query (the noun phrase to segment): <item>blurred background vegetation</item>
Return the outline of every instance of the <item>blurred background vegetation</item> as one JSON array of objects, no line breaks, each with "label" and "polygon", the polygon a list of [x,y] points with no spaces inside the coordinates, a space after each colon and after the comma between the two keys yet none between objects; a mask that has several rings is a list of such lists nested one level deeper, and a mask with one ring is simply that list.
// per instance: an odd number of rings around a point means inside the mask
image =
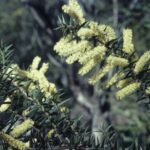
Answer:
[{"label": "blurred background vegetation", "polygon": [[[99,102],[96,109],[100,108],[102,113],[106,113],[106,117],[109,113],[110,107],[106,98],[111,94],[110,91],[100,94],[94,86],[94,88],[88,85],[86,79],[81,78],[77,75],[77,71],[78,65],[67,66],[64,59],[57,56],[53,49],[54,44],[58,41],[62,34],[54,29],[59,26],[59,22],[58,17],[63,15],[62,14],[61,6],[68,1],[66,0],[0,0],[0,40],[4,42],[6,46],[12,44],[14,51],[14,61],[19,64],[20,67],[25,68],[29,65],[35,56],[38,55],[45,61],[48,61],[50,64],[50,68],[47,74],[48,79],[57,85],[58,89],[63,89],[64,94],[64,98],[70,98],[69,106],[72,112],[72,117],[79,116],[82,114],[86,116],[85,119],[87,121],[91,124],[93,116],[89,109],[91,102],[97,104],[96,100],[100,97],[102,98],[99,106]],[[104,23],[113,26],[116,30],[118,34],[121,34],[123,28],[129,27],[133,29],[134,38],[134,42],[136,49],[140,53],[149,50],[150,46],[150,5],[149,0],[80,0],[80,3],[84,11],[87,18],[94,20],[100,23]],[[118,118],[112,121],[122,122],[121,113],[128,119],[130,115],[133,122],[136,120],[138,125],[137,130],[143,130],[142,126],[137,118],[139,117],[138,111],[132,111],[127,112],[123,114],[127,107],[132,110],[136,107],[136,110],[140,109],[135,104],[131,105],[133,103],[127,102],[120,103],[113,101],[110,102],[116,107],[113,107],[114,114],[110,114],[114,117],[115,113],[119,114]],[[85,100],[90,98],[90,103],[89,102]],[[129,121],[126,118],[125,121]],[[132,127],[133,124],[130,122]],[[92,98],[97,97],[94,99]],[[130,112],[132,115],[131,117]]]}]

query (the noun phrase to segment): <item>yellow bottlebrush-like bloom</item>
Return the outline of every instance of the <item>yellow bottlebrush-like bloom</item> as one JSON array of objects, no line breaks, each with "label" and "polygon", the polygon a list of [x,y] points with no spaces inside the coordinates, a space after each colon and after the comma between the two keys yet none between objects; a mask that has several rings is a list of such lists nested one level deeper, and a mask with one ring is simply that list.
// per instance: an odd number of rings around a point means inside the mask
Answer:
[{"label": "yellow bottlebrush-like bloom", "polygon": [[76,61],[79,60],[82,55],[83,55],[85,54],[81,52],[77,52],[73,54],[66,59],[66,61],[68,64],[72,64]]},{"label": "yellow bottlebrush-like bloom", "polygon": [[[30,79],[35,82],[35,81],[39,83],[39,86],[41,90],[45,95],[47,97],[51,96],[52,94],[56,93],[56,86],[52,83],[49,82],[45,76],[45,72],[46,72],[48,68],[48,64],[43,64],[41,68],[38,71],[38,65],[40,64],[37,64],[41,62],[39,61],[40,59],[39,57],[35,57],[33,60],[31,67],[30,69],[29,67],[29,71],[27,71],[19,69],[18,70],[19,75],[24,76]],[[31,90],[31,87],[30,88]]]},{"label": "yellow bottlebrush-like bloom", "polygon": [[135,83],[132,83],[120,90],[116,93],[116,97],[119,99],[123,99],[125,96],[129,95],[134,92],[138,89],[140,88],[141,83],[137,82],[133,82]]},{"label": "yellow bottlebrush-like bloom", "polygon": [[15,127],[14,128],[10,133],[10,135],[14,137],[15,138],[19,137],[20,136],[27,131],[33,127],[34,123],[35,122],[30,119],[25,120],[23,123],[22,123],[18,125]]},{"label": "yellow bottlebrush-like bloom", "polygon": [[132,40],[132,30],[130,29],[124,29],[123,32],[123,51],[130,55],[134,52],[134,46]]},{"label": "yellow bottlebrush-like bloom", "polygon": [[118,82],[116,86],[116,87],[121,88],[123,88],[128,85],[132,82],[134,81],[130,78],[126,78],[128,79],[123,79]]},{"label": "yellow bottlebrush-like bloom", "polygon": [[85,75],[86,74],[90,71],[97,65],[100,60],[101,62],[101,57],[97,56],[94,57],[94,58],[90,60],[85,64],[81,67],[78,73],[81,75]]},{"label": "yellow bottlebrush-like bloom", "polygon": [[105,43],[110,41],[116,38],[116,34],[114,30],[114,28],[113,30],[110,26],[102,24],[99,24],[95,22],[91,21],[90,23],[89,21],[89,26],[92,31],[94,32],[95,36],[97,36],[99,40],[100,41],[104,43],[105,45]]},{"label": "yellow bottlebrush-like bloom", "polygon": [[85,52],[83,56],[79,59],[79,63],[82,64],[88,63],[88,61],[89,61],[95,57],[97,56],[101,57],[101,60],[104,59],[105,54],[107,50],[105,46],[98,46],[94,48]]},{"label": "yellow bottlebrush-like bloom", "polygon": [[37,70],[40,62],[41,62],[41,58],[37,56],[33,59],[33,61],[30,68],[32,69],[30,70]]},{"label": "yellow bottlebrush-like bloom", "polygon": [[99,81],[97,80],[99,80],[107,74],[110,70],[111,69],[114,67],[108,64],[106,65],[101,69],[92,77],[89,79],[89,83],[93,85],[97,82]]},{"label": "yellow bottlebrush-like bloom", "polygon": [[[1,104],[0,107],[0,112],[4,112],[5,111],[9,108],[11,104]],[[6,99],[4,102],[11,102],[11,100],[9,97],[7,98]]]},{"label": "yellow bottlebrush-like bloom", "polygon": [[63,38],[58,42],[57,43],[54,47],[54,50],[58,53],[59,53],[60,56],[65,56],[65,57],[73,54],[77,52],[84,51],[91,48],[91,43],[85,40],[83,40],[77,43],[76,40],[72,41],[68,42],[70,43],[66,43],[64,42],[63,44]]},{"label": "yellow bottlebrush-like bloom", "polygon": [[4,133],[5,132],[0,131],[0,139],[4,140],[5,142],[9,144],[9,146],[14,148],[18,150],[25,150],[29,149],[28,144],[25,143],[16,139],[9,135]]},{"label": "yellow bottlebrush-like bloom", "polygon": [[81,8],[77,1],[78,0],[69,0],[69,5],[64,5],[62,8],[64,12],[65,13],[66,13],[71,16],[71,17],[77,21],[81,24],[85,22],[85,21],[82,9]]},{"label": "yellow bottlebrush-like bloom", "polygon": [[71,51],[70,54],[72,54],[76,52],[82,51],[83,53],[86,49],[87,50],[91,48],[91,43],[85,40],[83,40],[79,42],[74,45],[72,45],[72,47],[70,51]]},{"label": "yellow bottlebrush-like bloom", "polygon": [[56,93],[56,88],[55,84],[49,82],[45,76],[44,77],[40,76],[42,77],[39,81],[39,85],[41,90],[45,95],[45,97],[50,97],[52,94]]},{"label": "yellow bottlebrush-like bloom", "polygon": [[113,66],[119,66],[124,67],[128,65],[129,64],[128,60],[124,58],[118,57],[111,55],[107,58],[107,63]]},{"label": "yellow bottlebrush-like bloom", "polygon": [[85,40],[82,41],[73,46],[72,47],[70,52],[70,56],[67,58],[66,62],[69,64],[71,64],[80,59],[80,57],[82,57],[83,56],[85,51],[87,51],[91,48],[91,44],[89,42]]},{"label": "yellow bottlebrush-like bloom", "polygon": [[82,28],[78,31],[77,35],[78,33],[78,36],[84,39],[86,39],[87,37],[87,39],[92,37],[96,35],[95,34],[92,29],[86,28]]},{"label": "yellow bottlebrush-like bloom", "polygon": [[47,135],[49,137],[47,138],[51,138],[55,132],[55,129],[51,129],[48,133]]},{"label": "yellow bottlebrush-like bloom", "polygon": [[145,52],[136,63],[134,70],[135,75],[136,74],[140,73],[145,65],[149,62],[150,58],[150,51],[146,52]]},{"label": "yellow bottlebrush-like bloom", "polygon": [[54,49],[60,56],[65,56],[65,57],[69,55],[70,55],[70,54],[72,47],[73,46],[77,44],[77,43],[74,39],[74,41],[71,40],[71,36],[69,35],[65,37],[63,37],[55,44]]},{"label": "yellow bottlebrush-like bloom", "polygon": [[108,88],[117,82],[119,79],[124,77],[126,75],[122,72],[117,73],[119,72],[116,73],[112,76],[114,77],[112,77],[108,80],[106,84],[106,88]]},{"label": "yellow bottlebrush-like bloom", "polygon": [[89,21],[88,25],[91,30],[93,31],[95,37],[96,35],[97,37],[101,34],[99,30],[99,26],[97,22],[91,21]]},{"label": "yellow bottlebrush-like bloom", "polygon": [[116,34],[113,28],[107,25],[101,24],[103,25],[100,24],[98,28],[99,30],[100,35],[99,33],[100,37],[100,40],[104,42],[105,43],[110,41],[116,38]]},{"label": "yellow bottlebrush-like bloom", "polygon": [[43,63],[43,64],[39,71],[44,74],[46,73],[49,67],[49,64],[47,63]]}]

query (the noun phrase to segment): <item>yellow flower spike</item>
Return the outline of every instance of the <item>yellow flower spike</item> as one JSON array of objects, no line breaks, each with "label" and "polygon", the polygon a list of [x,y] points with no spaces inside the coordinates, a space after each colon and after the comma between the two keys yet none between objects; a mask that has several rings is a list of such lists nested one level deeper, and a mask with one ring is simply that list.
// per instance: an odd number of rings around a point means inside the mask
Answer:
[{"label": "yellow flower spike", "polygon": [[88,28],[82,28],[78,31],[77,35],[78,33],[78,36],[84,39],[88,38],[86,39],[88,39],[96,35],[94,34],[96,33],[92,32],[94,31]]},{"label": "yellow flower spike", "polygon": [[71,38],[71,37],[69,34],[67,37],[63,37],[55,44],[54,49],[60,56],[66,56],[70,55],[70,52],[72,48],[72,46],[77,44],[77,42],[76,41],[72,41]]},{"label": "yellow flower spike", "polygon": [[144,66],[149,62],[150,58],[150,51],[146,52],[145,52],[136,63],[134,70],[135,75],[136,74],[140,73],[143,69]]},{"label": "yellow flower spike", "polygon": [[[0,107],[0,112],[4,112],[5,111],[9,108],[11,104],[1,104]],[[4,102],[11,102],[11,100],[8,96],[8,98],[6,98]]]},{"label": "yellow flower spike", "polygon": [[133,37],[132,32],[132,30],[130,29],[124,29],[123,32],[123,51],[128,54],[131,55],[134,51],[134,46],[132,40],[132,35]]},{"label": "yellow flower spike", "polygon": [[107,25],[101,24],[99,24],[95,22],[91,21],[90,23],[89,21],[89,25],[90,29],[94,32],[95,36],[97,36],[99,40],[100,41],[104,43],[105,45],[105,43],[110,41],[116,38],[116,34],[114,30],[114,29]]},{"label": "yellow flower spike", "polygon": [[32,69],[30,70],[36,70],[38,67],[41,60],[42,59],[38,56],[36,56],[33,60],[33,61],[30,68]]},{"label": "yellow flower spike", "polygon": [[48,133],[47,135],[49,137],[47,138],[51,138],[55,132],[55,129],[51,129]]},{"label": "yellow flower spike", "polygon": [[43,79],[42,77],[39,81],[39,85],[41,90],[45,95],[45,97],[49,97],[55,93],[56,93],[56,88],[55,84],[51,83],[49,83],[47,79],[43,77]]},{"label": "yellow flower spike", "polygon": [[79,59],[80,59],[81,56],[85,54],[81,52],[77,52],[73,54],[66,59],[66,61],[68,64],[72,64]]},{"label": "yellow flower spike", "polygon": [[76,52],[82,51],[83,53],[86,49],[87,50],[91,48],[91,43],[88,42],[90,41],[83,40],[81,41],[76,44],[72,46],[70,54],[72,54]]},{"label": "yellow flower spike", "polygon": [[0,131],[0,139],[4,140],[5,142],[9,144],[9,146],[10,146],[18,150],[28,150],[29,148],[27,144],[23,142],[18,140],[7,134],[6,134],[2,131]]},{"label": "yellow flower spike", "polygon": [[69,0],[69,5],[64,5],[62,8],[63,11],[65,11],[63,12],[67,14],[75,20],[79,22],[81,24],[85,22],[84,15],[82,10],[80,6],[77,1],[78,0]]},{"label": "yellow flower spike", "polygon": [[90,71],[97,65],[100,60],[101,62],[101,56],[97,56],[92,59],[86,62],[80,69],[78,73],[81,75],[85,75],[86,74]]},{"label": "yellow flower spike", "polygon": [[132,82],[134,81],[130,78],[128,78],[126,79],[121,80],[117,83],[116,87],[119,88],[123,88]]},{"label": "yellow flower spike", "polygon": [[100,35],[99,33],[100,37],[100,41],[101,40],[105,43],[110,41],[114,39],[116,39],[116,34],[113,28],[107,25],[101,24],[98,26],[99,31]]},{"label": "yellow flower spike", "polygon": [[92,59],[97,56],[100,56],[98,57],[102,59],[100,60],[103,60],[106,52],[107,50],[105,46],[98,46],[90,50],[85,52],[83,56],[79,59],[79,63],[82,64],[84,64],[88,62],[88,60],[89,62],[91,58]]},{"label": "yellow flower spike", "polygon": [[[47,98],[48,97],[52,96],[52,94],[56,93],[56,86],[52,83],[49,82],[44,74],[45,74],[48,68],[48,64],[46,64],[46,63],[42,65],[42,66],[39,70],[34,68],[38,68],[35,66],[39,66],[38,65],[37,61],[38,63],[40,59],[37,56],[33,61],[32,65],[31,66],[30,71],[26,71],[24,70],[18,69],[18,74],[21,76],[26,77],[30,79],[35,82],[38,82],[39,84],[40,89],[44,94]],[[28,90],[36,89],[33,87],[36,87],[34,83],[30,85]],[[33,67],[34,66],[36,67]]]},{"label": "yellow flower spike", "polygon": [[91,21],[88,23],[89,28],[93,31],[94,35],[98,35],[99,33],[99,26],[97,22]]},{"label": "yellow flower spike", "polygon": [[116,73],[112,76],[114,77],[112,77],[108,80],[106,84],[106,88],[108,88],[117,82],[119,79],[124,77],[126,75],[122,72],[117,73],[119,72]]},{"label": "yellow flower spike", "polygon": [[128,65],[129,63],[127,59],[123,58],[110,55],[107,59],[107,63],[113,66],[119,66],[124,67]]},{"label": "yellow flower spike", "polygon": [[14,137],[15,138],[17,138],[27,131],[33,127],[34,123],[35,122],[30,119],[28,119],[26,120],[22,123],[18,125],[15,127],[14,128],[10,133],[10,135]]},{"label": "yellow flower spike", "polygon": [[132,83],[120,90],[116,93],[116,97],[119,99],[123,99],[124,97],[129,95],[136,91],[136,90],[140,88],[141,83],[137,82],[133,82],[135,83]]},{"label": "yellow flower spike", "polygon": [[75,41],[71,41],[68,43],[63,43],[62,45],[61,40],[54,46],[54,50],[59,53],[60,56],[69,56],[77,52],[84,51],[90,48],[91,47],[91,43],[87,42],[89,41],[83,40],[77,43],[75,39]]},{"label": "yellow flower spike", "polygon": [[110,65],[109,64],[105,65],[102,69],[99,69],[101,70],[97,72],[94,76],[89,79],[89,83],[93,85],[97,83],[95,82],[99,82],[97,81],[99,80],[105,76],[105,75],[114,67]]},{"label": "yellow flower spike", "polygon": [[46,73],[49,67],[49,64],[47,63],[43,63],[43,64],[39,71],[44,74]]}]

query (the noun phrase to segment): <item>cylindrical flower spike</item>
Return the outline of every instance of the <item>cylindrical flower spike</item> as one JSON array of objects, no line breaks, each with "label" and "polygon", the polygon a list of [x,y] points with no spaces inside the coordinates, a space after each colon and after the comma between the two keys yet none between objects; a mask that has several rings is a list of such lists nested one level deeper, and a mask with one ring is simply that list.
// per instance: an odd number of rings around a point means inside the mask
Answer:
[{"label": "cylindrical flower spike", "polygon": [[140,73],[143,69],[143,68],[150,60],[150,51],[146,52],[145,52],[136,63],[134,70],[135,75],[136,74]]},{"label": "cylindrical flower spike", "polygon": [[79,51],[80,52],[77,52],[69,56],[66,60],[66,61],[68,64],[72,64],[76,61],[80,59],[80,57],[83,57],[81,56],[85,54],[83,53]]},{"label": "cylindrical flower spike", "polygon": [[27,131],[33,127],[34,123],[35,122],[30,119],[25,120],[23,123],[22,123],[16,126],[10,133],[10,135],[14,137],[15,138],[19,137],[20,136]]},{"label": "cylindrical flower spike", "polygon": [[118,82],[116,86],[116,87],[120,88],[124,88],[125,86],[130,85],[128,84],[134,81],[130,78],[126,78],[128,79],[123,79]]},{"label": "cylindrical flower spike", "polygon": [[118,72],[120,73],[116,73],[112,76],[113,77],[109,79],[106,84],[106,88],[108,88],[117,82],[119,79],[124,77],[126,75],[122,72]]},{"label": "cylindrical flower spike", "polygon": [[16,139],[9,135],[4,133],[5,132],[0,131],[0,139],[4,140],[5,142],[9,144],[9,146],[14,148],[18,150],[25,150],[29,149],[29,145],[23,142]]},{"label": "cylindrical flower spike", "polygon": [[100,57],[96,57],[92,59],[85,64],[81,67],[78,73],[81,75],[84,75],[91,71],[97,64],[101,59]]},{"label": "cylindrical flower spike", "polygon": [[65,13],[66,13],[71,16],[71,17],[77,21],[81,24],[85,22],[85,21],[82,9],[81,8],[77,1],[78,0],[69,0],[69,5],[64,5],[62,8],[64,12]]},{"label": "cylindrical flower spike", "polygon": [[39,71],[44,74],[46,73],[49,67],[48,63],[43,63],[42,66]]},{"label": "cylindrical flower spike", "polygon": [[33,60],[31,67],[31,69],[36,70],[38,67],[41,60],[42,59],[38,56],[36,56]]},{"label": "cylindrical flower spike", "polygon": [[129,95],[136,91],[136,90],[140,88],[141,83],[137,82],[135,82],[130,84],[124,88],[120,90],[116,93],[116,97],[119,99],[123,99],[124,97]]},{"label": "cylindrical flower spike", "polygon": [[83,39],[88,39],[94,36],[95,36],[95,34],[92,29],[88,28],[81,28],[78,32],[77,34],[79,34],[77,35]]},{"label": "cylindrical flower spike", "polygon": [[106,64],[108,65],[106,65],[101,69],[99,69],[101,70],[97,72],[94,76],[89,79],[89,83],[93,85],[97,82],[99,81],[97,80],[99,80],[105,76],[113,67],[113,66]]},{"label": "cylindrical flower spike", "polygon": [[124,67],[128,65],[129,64],[128,60],[124,58],[118,57],[111,55],[107,58],[107,63],[113,66],[119,66]]},{"label": "cylindrical flower spike", "polygon": [[105,46],[98,46],[84,53],[84,55],[79,59],[79,63],[82,64],[84,64],[88,62],[92,59],[97,56],[100,58],[101,56],[101,60],[103,60],[106,52],[107,50]]},{"label": "cylindrical flower spike", "polygon": [[70,55],[71,50],[73,46],[77,44],[77,42],[76,41],[72,41],[71,39],[71,35],[67,35],[66,37],[63,37],[55,44],[54,49],[60,56],[65,56],[65,57],[69,55]]},{"label": "cylindrical flower spike", "polygon": [[[50,83],[47,79],[45,75],[44,75],[48,68],[48,65],[47,64],[43,64],[41,68],[39,69],[35,69],[37,68],[39,64],[37,63],[41,62],[38,60],[41,60],[37,57],[35,57],[31,66],[31,68],[28,68],[31,70],[27,71],[19,69],[18,70],[18,74],[24,77],[26,77],[32,80],[33,81],[35,81],[39,83],[40,90],[44,93],[45,97],[49,97],[53,95],[55,92],[56,94],[56,86],[52,83]],[[34,90],[34,85],[33,83],[31,87],[30,85],[30,89],[32,89],[33,88]]]},{"label": "cylindrical flower spike", "polygon": [[99,30],[99,34],[100,32],[99,36],[99,40],[101,40],[105,43],[110,41],[114,39],[116,39],[116,34],[113,28],[109,26],[104,24],[100,24],[98,28]]},{"label": "cylindrical flower spike", "polygon": [[130,29],[124,29],[123,32],[123,51],[128,54],[131,55],[134,51],[134,46],[132,40],[132,30]]},{"label": "cylindrical flower spike", "polygon": [[91,21],[90,23],[89,21],[89,26],[92,31],[93,31],[95,35],[98,39],[100,41],[105,44],[105,43],[110,41],[116,38],[116,34],[114,30],[109,26],[102,24],[99,25],[98,23]]}]

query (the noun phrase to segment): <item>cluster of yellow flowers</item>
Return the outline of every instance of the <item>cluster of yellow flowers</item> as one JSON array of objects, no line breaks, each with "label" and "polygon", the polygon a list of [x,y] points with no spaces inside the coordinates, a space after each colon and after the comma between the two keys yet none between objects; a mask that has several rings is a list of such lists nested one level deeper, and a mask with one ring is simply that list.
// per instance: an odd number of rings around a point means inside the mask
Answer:
[{"label": "cluster of yellow flowers", "polygon": [[10,135],[14,137],[15,138],[17,138],[28,130],[32,128],[34,124],[34,121],[30,119],[25,120],[23,123],[22,123],[13,128],[13,129],[10,133]]},{"label": "cluster of yellow flowers", "polygon": [[[33,61],[28,71],[20,69],[18,65],[17,64],[13,64],[7,71],[7,73],[12,73],[9,75],[14,76],[18,76],[25,77],[32,80],[32,82],[28,88],[28,91],[30,91],[36,88],[37,87],[36,83],[40,84],[39,85],[40,90],[43,92],[46,98],[49,97],[54,96],[52,95],[56,93],[56,88],[55,84],[49,82],[46,77],[45,74],[48,69],[48,64],[44,63],[43,63],[42,67],[38,70],[39,62],[40,64],[41,58],[37,56],[33,59]],[[0,112],[3,112],[7,110],[11,104],[11,98],[9,97],[7,97],[4,102],[5,104],[0,105]]]},{"label": "cluster of yellow flowers", "polygon": [[17,139],[15,138],[17,138],[22,135],[22,134],[26,132],[32,128],[34,124],[34,121],[30,120],[32,119],[28,119],[26,120],[20,124],[14,127],[12,131],[8,134],[7,134],[2,131],[0,131],[0,138],[2,139],[12,147],[18,149],[18,150],[22,150],[29,149],[29,142],[25,142],[27,143],[21,141]]},{"label": "cluster of yellow flowers", "polygon": [[[68,5],[63,6],[63,11],[72,17],[81,27],[73,33],[76,33],[76,35],[72,35],[72,32],[68,33],[68,35],[64,36],[58,41],[54,47],[54,50],[61,56],[66,57],[66,63],[71,64],[77,62],[81,64],[81,68],[79,70],[79,75],[84,75],[90,72],[94,73],[92,77],[89,78],[89,83],[93,85],[99,81],[113,69],[117,67],[122,68],[119,72],[115,73],[111,78],[106,81],[105,87],[108,88],[115,84],[120,90],[116,94],[117,99],[121,99],[139,89],[142,83],[137,79],[130,77],[126,79],[126,74],[123,69],[129,67],[132,73],[137,77],[144,67],[150,60],[150,52],[147,52],[143,55],[139,59],[135,51],[132,39],[133,38],[133,34],[131,29],[123,29],[123,40],[121,54],[118,54],[113,51],[111,51],[107,44],[117,39],[116,33],[115,33],[114,29],[107,25],[97,23],[93,21],[87,21],[83,18],[84,14],[83,14],[82,10],[76,0],[70,0]],[[103,63],[102,67],[95,73],[94,68],[98,68],[96,67]],[[146,88],[146,93],[150,93],[150,88]],[[130,63],[133,63],[132,67],[130,68]],[[77,41],[75,37],[79,37]],[[79,13],[76,11],[73,10],[79,10]]]},{"label": "cluster of yellow flowers", "polygon": [[18,68],[18,72],[20,76],[27,77],[27,78],[32,80],[34,82],[30,85],[29,90],[32,89],[34,89],[36,85],[33,83],[36,82],[39,84],[40,90],[44,93],[45,97],[49,97],[53,95],[55,92],[56,94],[56,88],[55,84],[49,82],[46,77],[45,74],[48,69],[48,65],[47,63],[43,63],[41,68],[39,70],[38,67],[41,60],[41,58],[37,56],[33,59],[33,61],[28,71],[20,69],[21,68]]},{"label": "cluster of yellow flowers", "polygon": [[63,9],[64,12],[70,15],[70,16],[81,24],[85,21],[82,11],[80,8],[79,3],[78,5],[77,1],[73,0],[70,0],[69,3],[69,5],[64,5],[62,9]]},{"label": "cluster of yellow flowers", "polygon": [[[36,88],[40,88],[41,92],[43,92],[43,93],[46,98],[54,96],[55,93],[57,92],[55,84],[49,82],[46,77],[45,74],[48,69],[48,65],[47,63],[43,63],[41,67],[41,68],[38,69],[39,64],[41,60],[41,58],[37,56],[33,59],[33,61],[28,70],[24,70],[22,69],[16,64],[11,65],[11,67],[7,70],[6,74],[9,74],[11,77],[24,78],[30,79],[31,81],[31,82],[27,89],[26,86],[22,86],[20,87],[24,88],[25,92],[30,92],[34,89]],[[0,131],[0,138],[2,139],[12,147],[18,149],[18,150],[22,150],[29,149],[30,146],[28,141],[27,143],[21,141],[16,138],[18,138],[33,127],[34,125],[34,121],[30,119],[26,119],[25,121],[21,122],[16,122],[20,124],[13,126],[12,131],[8,134],[7,134],[2,131]],[[11,100],[14,95],[11,95],[5,99],[4,104],[1,104],[0,107],[0,111],[1,113],[5,113],[8,110],[12,103],[12,100]],[[51,130],[51,132],[48,132],[47,136],[50,138],[54,131]],[[16,79],[13,83],[14,85],[19,86],[19,84],[17,80]],[[26,110],[24,110],[22,115],[25,117],[27,116]],[[23,81],[22,85],[26,80],[23,80]]]},{"label": "cluster of yellow flowers", "polygon": [[0,138],[2,139],[11,146],[16,149],[21,150],[25,150],[29,149],[29,147],[28,143],[25,143],[21,141],[16,139],[9,135],[1,131],[0,132]]}]

